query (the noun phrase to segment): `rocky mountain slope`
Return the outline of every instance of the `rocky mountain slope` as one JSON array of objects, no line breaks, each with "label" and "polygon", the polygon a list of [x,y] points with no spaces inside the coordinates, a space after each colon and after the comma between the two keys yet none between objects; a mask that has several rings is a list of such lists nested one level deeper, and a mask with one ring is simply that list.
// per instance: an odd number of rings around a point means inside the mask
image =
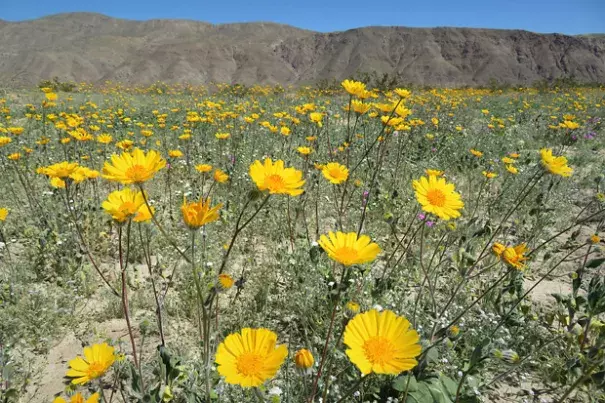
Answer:
[{"label": "rocky mountain slope", "polygon": [[320,33],[272,23],[213,24],[186,20],[161,20],[135,21],[111,18],[100,14],[82,13],[68,13],[20,22],[0,21],[0,86],[28,86],[56,76],[63,81],[102,82],[108,80],[134,84],[148,84],[157,81],[192,83],[219,82],[301,84],[326,79],[343,79],[360,72],[371,72],[397,74],[406,82],[423,85],[451,86],[488,84],[491,80],[511,84],[529,84],[538,80],[571,77],[584,82],[605,82],[605,35],[584,36],[546,35],[517,30],[503,30],[448,28],[369,27],[331,33]]}]

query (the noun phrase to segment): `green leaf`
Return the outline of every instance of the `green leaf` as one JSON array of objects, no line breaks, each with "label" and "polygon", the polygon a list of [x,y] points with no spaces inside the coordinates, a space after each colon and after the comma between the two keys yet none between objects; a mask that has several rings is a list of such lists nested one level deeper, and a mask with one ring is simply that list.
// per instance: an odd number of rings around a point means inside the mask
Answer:
[{"label": "green leaf", "polygon": [[605,258],[595,258],[597,259],[593,259],[588,262],[585,267],[588,268],[596,268],[603,264],[605,262]]},{"label": "green leaf", "polygon": [[441,374],[439,378],[445,389],[448,393],[450,398],[454,399],[457,391],[458,383],[453,380],[445,375]]},{"label": "green leaf", "polygon": [[[403,375],[395,378],[392,384],[392,388],[400,392],[404,393],[407,387],[409,393],[414,392],[418,390],[418,383],[414,376]],[[408,384],[408,377],[409,379],[409,387]]]},{"label": "green leaf", "polygon": [[412,399],[411,402],[416,403],[433,403],[434,401],[428,386],[425,382],[420,382],[422,383],[418,383],[418,390],[414,391],[413,393],[409,393],[408,397]]}]

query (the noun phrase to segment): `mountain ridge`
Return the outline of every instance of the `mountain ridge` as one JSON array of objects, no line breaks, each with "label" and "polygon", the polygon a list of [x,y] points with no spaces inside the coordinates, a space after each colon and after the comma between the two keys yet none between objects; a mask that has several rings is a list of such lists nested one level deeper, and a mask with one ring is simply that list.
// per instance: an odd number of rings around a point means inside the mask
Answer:
[{"label": "mountain ridge", "polygon": [[361,72],[387,73],[411,84],[440,86],[485,85],[495,80],[503,84],[527,85],[540,80],[572,77],[580,82],[605,83],[605,35],[594,34],[570,36],[556,33],[540,34],[522,30],[441,27],[431,28],[386,27],[380,26],[355,28],[343,31],[322,33],[271,22],[253,22],[216,24],[184,19],[155,19],[143,21],[115,18],[95,13],[64,13],[18,22],[0,20],[0,86],[32,86],[42,80],[57,77],[61,80],[98,83],[109,80],[133,84],[147,84],[158,81],[198,84],[217,82],[253,84],[305,84],[327,79],[343,79]]}]

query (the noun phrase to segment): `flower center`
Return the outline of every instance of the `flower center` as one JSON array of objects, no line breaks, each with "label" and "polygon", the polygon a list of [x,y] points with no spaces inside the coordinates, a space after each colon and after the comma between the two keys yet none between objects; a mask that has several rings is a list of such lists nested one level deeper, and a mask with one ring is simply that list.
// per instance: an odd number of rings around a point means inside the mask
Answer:
[{"label": "flower center", "polygon": [[340,248],[336,250],[336,254],[337,260],[346,265],[348,265],[352,264],[356,262],[358,258],[358,252],[354,249],[346,246]]},{"label": "flower center", "polygon": [[255,353],[251,352],[245,352],[237,358],[236,366],[239,373],[245,376],[253,376],[257,375],[261,372],[263,365],[263,357]]},{"label": "flower center", "polygon": [[282,191],[285,187],[284,178],[280,175],[274,174],[265,178],[265,185],[270,191],[271,192],[277,192]]},{"label": "flower center", "polygon": [[330,170],[329,171],[329,175],[335,179],[341,179],[344,177],[339,169],[332,169]]},{"label": "flower center", "polygon": [[105,365],[104,367],[103,363],[94,361],[89,364],[87,372],[88,377],[91,379],[97,378],[103,374],[105,370]]},{"label": "flower center", "polygon": [[432,189],[427,192],[427,198],[430,204],[434,206],[441,207],[443,207],[445,203],[446,197],[442,190],[436,189]]},{"label": "flower center", "polygon": [[129,201],[125,201],[127,202],[124,202],[120,205],[119,210],[122,214],[129,215],[134,214],[137,210],[136,206],[133,202]]},{"label": "flower center", "polygon": [[144,166],[137,164],[132,166],[126,171],[126,177],[136,183],[137,182],[144,182],[148,175],[148,171]]},{"label": "flower center", "polygon": [[386,338],[379,336],[375,336],[365,341],[363,347],[367,359],[373,364],[377,364],[381,365],[388,361],[392,359],[394,355],[394,347],[390,340]]}]

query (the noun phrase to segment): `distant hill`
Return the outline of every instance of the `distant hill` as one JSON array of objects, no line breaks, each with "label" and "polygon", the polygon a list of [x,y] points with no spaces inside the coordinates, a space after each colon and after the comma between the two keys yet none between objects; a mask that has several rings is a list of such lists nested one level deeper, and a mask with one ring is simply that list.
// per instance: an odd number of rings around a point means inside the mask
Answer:
[{"label": "distant hill", "polygon": [[365,27],[342,32],[320,33],[272,23],[212,24],[187,20],[160,20],[136,21],[117,19],[94,13],[67,13],[21,22],[0,21],[0,85],[25,86],[37,84],[41,80],[56,77],[62,80],[101,82],[109,80],[135,84],[148,84],[156,81],[196,83],[210,82],[288,84],[312,83],[324,79],[343,79],[360,72],[389,73],[408,83],[440,86],[485,85],[494,80],[508,84],[529,84],[540,80],[573,76],[578,82],[605,82],[605,35],[569,36],[558,34],[538,34],[526,31],[454,28]]}]

